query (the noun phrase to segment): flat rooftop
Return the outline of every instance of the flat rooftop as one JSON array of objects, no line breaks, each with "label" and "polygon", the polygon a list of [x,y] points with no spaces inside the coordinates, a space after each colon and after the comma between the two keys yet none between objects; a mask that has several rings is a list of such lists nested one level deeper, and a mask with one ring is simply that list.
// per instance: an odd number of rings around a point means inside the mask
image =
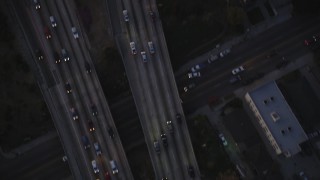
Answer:
[{"label": "flat rooftop", "polygon": [[275,81],[272,81],[248,93],[249,94],[260,114],[263,119],[268,127],[271,133],[276,141],[282,152],[289,151],[290,154],[293,155],[301,151],[299,144],[307,140],[308,138],[296,117],[292,111],[286,100],[282,94]]}]

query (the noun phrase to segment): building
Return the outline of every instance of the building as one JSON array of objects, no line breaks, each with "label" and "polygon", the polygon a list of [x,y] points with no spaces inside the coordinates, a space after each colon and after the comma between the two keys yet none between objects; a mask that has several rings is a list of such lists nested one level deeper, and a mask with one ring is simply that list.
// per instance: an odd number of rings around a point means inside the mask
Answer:
[{"label": "building", "polygon": [[284,154],[287,158],[301,151],[300,144],[308,139],[306,134],[285,99],[277,85],[275,81],[273,81],[245,94],[245,99],[257,119],[258,122],[264,131],[265,135],[269,141],[269,142],[275,151],[277,155]]}]

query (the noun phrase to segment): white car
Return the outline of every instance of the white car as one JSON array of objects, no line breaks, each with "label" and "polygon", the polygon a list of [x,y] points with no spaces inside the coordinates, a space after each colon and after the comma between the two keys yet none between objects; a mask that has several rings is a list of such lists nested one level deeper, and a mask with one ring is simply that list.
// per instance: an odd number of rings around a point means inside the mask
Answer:
[{"label": "white car", "polygon": [[222,142],[224,146],[227,146],[228,144],[223,134],[221,133],[220,132],[219,137]]},{"label": "white car", "polygon": [[57,24],[55,20],[54,16],[50,16],[49,19],[50,17],[50,21],[53,28],[57,26]]},{"label": "white car", "polygon": [[108,163],[110,163],[112,169],[112,173],[114,174],[118,174],[119,170],[118,171],[117,165],[115,160],[112,160]]},{"label": "white car", "polygon": [[72,27],[71,30],[73,35],[75,39],[78,39],[79,37],[78,31],[77,31],[76,27]]},{"label": "white car", "polygon": [[143,51],[142,50],[141,55],[143,62],[147,62],[147,58],[146,53],[147,52]]},{"label": "white car", "polygon": [[245,70],[243,66],[240,66],[232,70],[232,74],[235,75]]},{"label": "white car", "polygon": [[40,3],[38,0],[33,0],[36,10],[40,9],[41,8]]},{"label": "white car", "polygon": [[132,53],[132,54],[136,54],[135,42],[134,44],[134,42],[130,42],[130,46]]},{"label": "white car", "polygon": [[128,11],[127,10],[123,10],[124,20],[127,22],[129,22]]},{"label": "white car", "polygon": [[154,46],[152,41],[149,41],[148,44],[150,54],[154,54],[155,53]]},{"label": "white car", "polygon": [[95,174],[98,173],[99,173],[99,168],[98,170],[97,164],[95,160],[93,160],[91,161],[93,169]]},{"label": "white car", "polygon": [[190,78],[201,77],[201,73],[199,72],[191,72],[193,73],[188,73],[188,77]]}]

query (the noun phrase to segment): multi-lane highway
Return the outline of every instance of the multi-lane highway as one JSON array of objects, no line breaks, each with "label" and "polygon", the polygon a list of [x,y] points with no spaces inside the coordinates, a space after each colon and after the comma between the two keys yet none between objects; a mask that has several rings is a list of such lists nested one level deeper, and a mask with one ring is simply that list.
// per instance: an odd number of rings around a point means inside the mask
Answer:
[{"label": "multi-lane highway", "polygon": [[105,178],[106,173],[110,174],[112,179],[133,179],[129,165],[116,129],[105,97],[102,90],[91,59],[85,46],[80,25],[77,18],[73,1],[22,1],[25,3],[17,2],[12,2],[11,6],[19,21],[23,30],[28,45],[34,56],[33,61],[28,64],[33,64],[35,69],[42,78],[38,81],[47,104],[54,120],[55,125],[59,134],[65,151],[67,155],[71,170],[75,179],[88,179]]},{"label": "multi-lane highway", "polygon": [[[107,1],[110,13],[114,36],[121,53],[139,116],[155,173],[157,179],[165,178],[172,179],[189,179],[190,177],[187,166],[191,166],[196,174],[195,178],[198,179],[200,174],[194,154],[185,121],[179,124],[176,118],[176,114],[181,113],[183,118],[183,112],[177,91],[166,45],[158,12],[154,1],[127,1]],[[152,42],[155,52],[153,53],[149,46],[148,42]],[[173,130],[166,124],[172,122]],[[146,57],[140,53],[146,51]],[[167,140],[168,146],[166,146],[165,135]],[[163,140],[160,138],[162,134]]]}]

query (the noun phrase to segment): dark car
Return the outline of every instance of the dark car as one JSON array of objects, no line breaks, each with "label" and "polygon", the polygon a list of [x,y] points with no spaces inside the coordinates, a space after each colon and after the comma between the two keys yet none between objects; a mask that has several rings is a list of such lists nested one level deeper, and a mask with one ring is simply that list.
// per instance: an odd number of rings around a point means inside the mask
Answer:
[{"label": "dark car", "polygon": [[149,14],[153,21],[155,21],[155,19],[156,17],[154,12],[150,10],[149,13]]},{"label": "dark car", "polygon": [[92,114],[93,116],[97,116],[98,115],[97,108],[93,103],[91,106]]},{"label": "dark car", "polygon": [[86,60],[85,63],[85,68],[87,73],[91,73],[91,69],[90,65]]},{"label": "dark car", "polygon": [[77,110],[75,108],[71,108],[71,111],[73,120],[75,120],[79,119],[79,116]]},{"label": "dark car", "polygon": [[66,82],[65,87],[66,85],[66,90],[68,94],[72,92],[72,90],[71,86],[69,82]]},{"label": "dark car", "polygon": [[113,138],[114,138],[115,135],[113,129],[110,127],[109,126],[107,130],[108,132],[110,137]]},{"label": "dark car", "polygon": [[234,84],[240,81],[241,81],[241,76],[239,75],[235,76],[232,76],[229,81],[231,84]]},{"label": "dark car", "polygon": [[81,138],[82,141],[85,149],[87,149],[91,147],[90,144],[89,140],[86,135],[83,135]]},{"label": "dark car", "polygon": [[105,176],[105,180],[111,180],[111,177],[108,171],[106,171]]},{"label": "dark car", "polygon": [[92,121],[90,120],[88,121],[89,131],[92,132],[95,130],[95,129]]},{"label": "dark car", "polygon": [[56,52],[54,52],[54,57],[56,65],[57,64],[61,62],[61,59],[58,53]]},{"label": "dark car", "polygon": [[160,146],[158,141],[156,139],[154,142],[154,148],[157,154],[160,154]]},{"label": "dark car", "polygon": [[188,167],[188,173],[190,177],[194,178],[195,176],[194,168],[190,165]]},{"label": "dark car", "polygon": [[66,49],[62,49],[61,52],[63,60],[66,62],[70,60],[70,58]]},{"label": "dark car", "polygon": [[39,60],[43,60],[44,58],[42,51],[39,49],[38,48],[35,52],[36,56],[38,59]]},{"label": "dark car", "polygon": [[165,133],[164,133],[160,135],[161,137],[162,142],[165,148],[166,147],[168,146],[167,137]]},{"label": "dark car", "polygon": [[172,121],[167,121],[167,126],[170,133],[173,134],[174,133],[174,129]]},{"label": "dark car", "polygon": [[44,31],[46,39],[51,39],[51,35],[52,37],[50,29],[46,26],[44,27]]},{"label": "dark car", "polygon": [[177,113],[176,116],[177,121],[180,125],[181,124],[182,120],[181,114],[179,113]]},{"label": "dark car", "polygon": [[40,2],[37,0],[33,0],[34,6],[35,4],[35,9],[38,10],[41,8]]}]

